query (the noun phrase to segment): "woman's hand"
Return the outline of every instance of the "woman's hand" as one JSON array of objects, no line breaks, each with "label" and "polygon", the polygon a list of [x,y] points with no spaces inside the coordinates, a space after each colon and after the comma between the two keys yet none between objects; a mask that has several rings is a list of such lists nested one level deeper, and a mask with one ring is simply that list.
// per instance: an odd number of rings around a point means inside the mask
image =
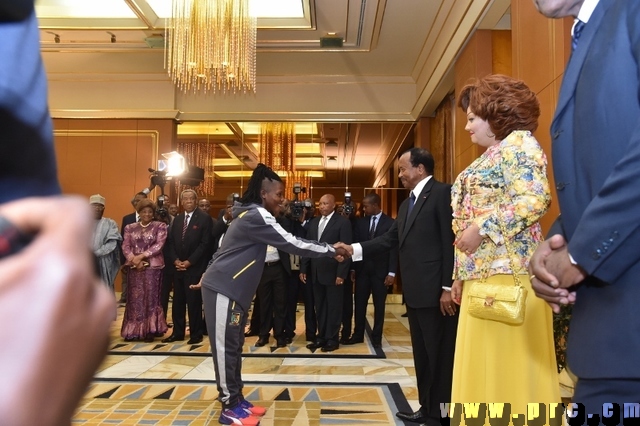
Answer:
[{"label": "woman's hand", "polygon": [[464,230],[454,243],[457,249],[464,252],[469,255],[475,252],[482,242],[483,238],[479,233],[479,227],[474,223]]},{"label": "woman's hand", "polygon": [[461,280],[455,280],[452,285],[451,290],[451,297],[454,302],[455,303],[459,305],[461,304],[461,298],[463,285],[463,281]]}]

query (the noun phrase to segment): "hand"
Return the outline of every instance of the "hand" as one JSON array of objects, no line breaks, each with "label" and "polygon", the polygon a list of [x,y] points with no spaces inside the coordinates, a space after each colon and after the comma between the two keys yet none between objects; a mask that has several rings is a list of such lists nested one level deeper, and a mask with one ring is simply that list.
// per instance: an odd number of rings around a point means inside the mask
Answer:
[{"label": "hand", "polygon": [[336,249],[336,253],[340,254],[346,257],[352,257],[353,255],[353,250],[352,246],[341,242],[338,242],[333,245],[334,249]]},{"label": "hand", "polygon": [[299,278],[302,283],[306,284],[307,280],[306,282],[307,278],[306,273],[299,273]]},{"label": "hand", "polygon": [[451,292],[443,289],[441,294],[440,301],[440,309],[443,316],[455,316],[457,309],[456,305],[452,299]]},{"label": "hand", "polygon": [[202,285],[202,279],[196,284],[189,285],[189,288],[192,290],[197,290],[201,289]]},{"label": "hand", "polygon": [[393,286],[395,280],[395,276],[388,275],[385,277],[384,284],[385,286],[389,287]]},{"label": "hand", "polygon": [[343,279],[339,277],[337,277],[335,282],[336,286],[340,286],[344,284],[344,279]]},{"label": "hand", "polygon": [[545,260],[545,266],[553,275],[559,279],[559,288],[569,288],[582,282],[587,276],[586,272],[577,265],[572,264],[570,258],[568,251],[568,247],[565,245],[551,252]]},{"label": "hand", "polygon": [[[575,302],[575,292],[570,292],[563,288],[559,288],[559,281],[553,273],[547,269],[547,262],[554,253],[566,247],[566,240],[560,235],[556,235],[539,244],[530,261],[529,270],[533,290],[536,295],[547,302],[555,313],[560,313],[560,305],[570,304]],[[549,264],[553,268],[555,269],[557,261],[554,256]],[[568,258],[568,254],[565,253],[564,256]]]},{"label": "hand", "polygon": [[461,280],[455,280],[452,285],[451,288],[451,297],[454,302],[458,305],[462,304],[461,303],[461,299],[463,286],[463,281]]},{"label": "hand", "polygon": [[482,242],[483,238],[479,233],[479,227],[474,223],[462,232],[462,233],[456,240],[454,244],[459,250],[464,252],[468,255],[475,252]]},{"label": "hand", "polygon": [[182,265],[185,271],[187,269],[191,266],[192,266],[189,260],[186,260],[182,262]]},{"label": "hand", "polygon": [[109,340],[109,330],[115,317],[116,306],[113,296],[96,275],[93,257],[89,248],[94,226],[93,215],[85,199],[77,197],[27,198],[0,206],[0,214],[22,230],[36,235],[34,240],[20,252],[0,260],[0,323],[7,325],[20,318],[20,327],[3,326],[0,336],[3,346],[0,354],[0,424],[13,424],[36,425],[46,418],[46,424],[70,424],[71,418],[95,371],[106,354]]}]

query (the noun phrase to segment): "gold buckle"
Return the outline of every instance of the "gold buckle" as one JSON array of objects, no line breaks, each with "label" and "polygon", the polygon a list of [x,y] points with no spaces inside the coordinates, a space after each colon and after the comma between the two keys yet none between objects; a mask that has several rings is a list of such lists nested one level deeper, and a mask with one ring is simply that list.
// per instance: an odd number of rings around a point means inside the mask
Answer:
[{"label": "gold buckle", "polygon": [[493,304],[495,300],[495,298],[489,296],[485,298],[484,305],[486,307],[492,307]]}]

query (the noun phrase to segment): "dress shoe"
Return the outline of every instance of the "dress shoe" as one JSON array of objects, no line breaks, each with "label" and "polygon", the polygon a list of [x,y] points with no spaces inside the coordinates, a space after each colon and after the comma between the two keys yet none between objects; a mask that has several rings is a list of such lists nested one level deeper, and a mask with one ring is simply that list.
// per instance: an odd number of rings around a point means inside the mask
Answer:
[{"label": "dress shoe", "polygon": [[396,415],[399,418],[404,421],[412,422],[417,423],[426,423],[427,421],[427,416],[426,416],[419,410],[415,412],[397,412]]},{"label": "dress shoe", "polygon": [[322,345],[321,351],[324,352],[331,352],[338,349],[339,348],[339,344],[337,343],[328,343],[323,346]]},{"label": "dress shoe", "polygon": [[278,338],[280,339],[277,339],[277,347],[279,348],[283,348],[287,346],[287,344],[286,339],[282,338]]},{"label": "dress shoe", "polygon": [[244,333],[245,337],[249,337],[258,336],[259,334],[258,332],[250,329]]},{"label": "dress shoe", "polygon": [[190,345],[201,343],[203,341],[203,337],[192,337],[188,340],[187,344],[191,344]]},{"label": "dress shoe", "polygon": [[169,328],[173,328],[173,323],[167,323],[167,327]]},{"label": "dress shoe", "polygon": [[134,338],[124,338],[124,341],[127,342],[132,342],[137,340]]},{"label": "dress shoe", "polygon": [[364,342],[364,339],[355,337],[352,336],[350,339],[345,342],[340,341],[340,343],[347,345],[350,345],[362,343]]},{"label": "dress shoe", "polygon": [[350,337],[344,336],[340,338],[339,343],[342,344],[349,344],[346,342],[349,342],[351,340]]},{"label": "dress shoe", "polygon": [[174,335],[172,335],[166,338],[161,341],[163,343],[171,343],[177,341],[184,341],[184,337],[180,338]]},{"label": "dress shoe", "polygon": [[295,336],[295,333],[294,333],[290,336],[285,337],[285,340],[287,344],[291,344]]},{"label": "dress shoe", "polygon": [[324,342],[316,340],[316,341],[306,345],[306,348],[312,350],[314,350],[322,347],[326,344]]},{"label": "dress shoe", "polygon": [[260,337],[257,341],[254,346],[259,347],[261,347],[267,345],[269,342],[269,338],[268,336],[266,337]]},{"label": "dress shoe", "polygon": [[153,342],[155,336],[153,334],[149,334],[145,337],[144,342],[149,343]]},{"label": "dress shoe", "polygon": [[402,317],[406,317],[404,318],[408,317],[408,313],[406,311],[405,313],[400,316]]}]

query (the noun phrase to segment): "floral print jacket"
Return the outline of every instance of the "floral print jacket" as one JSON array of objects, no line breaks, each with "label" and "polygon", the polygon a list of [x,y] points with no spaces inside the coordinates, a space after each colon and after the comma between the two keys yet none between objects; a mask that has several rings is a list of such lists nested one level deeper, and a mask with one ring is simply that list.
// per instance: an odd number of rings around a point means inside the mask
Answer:
[{"label": "floral print jacket", "polygon": [[497,274],[512,274],[515,267],[517,274],[526,274],[529,260],[538,244],[543,238],[538,220],[546,213],[550,203],[550,192],[546,171],[546,157],[539,144],[529,131],[514,131],[498,144],[490,147],[457,177],[452,189],[453,229],[457,236],[474,222],[479,227],[481,235],[486,236],[477,250],[470,255],[456,249],[453,278],[463,280],[476,279]]}]

